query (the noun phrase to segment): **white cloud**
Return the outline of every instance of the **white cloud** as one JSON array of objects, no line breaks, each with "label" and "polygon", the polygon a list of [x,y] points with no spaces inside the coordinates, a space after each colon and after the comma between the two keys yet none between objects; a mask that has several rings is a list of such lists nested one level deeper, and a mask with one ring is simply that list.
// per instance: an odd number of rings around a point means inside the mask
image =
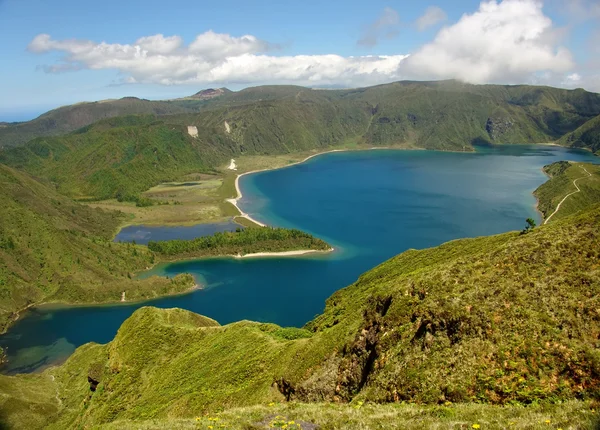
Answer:
[{"label": "white cloud", "polygon": [[345,57],[337,55],[315,55],[275,56],[266,54],[271,45],[252,36],[235,37],[209,31],[198,36],[189,46],[185,46],[178,36],[166,37],[159,35],[140,38],[133,45],[100,43],[84,40],[70,40],[58,41],[45,34],[36,36],[27,48],[33,53],[56,51],[66,53],[62,64],[41,67],[47,72],[53,73],[84,68],[97,70],[102,69],[115,69],[126,75],[123,83],[157,83],[167,85],[186,84],[239,83],[247,84],[268,82],[273,83],[293,83],[309,85],[367,85],[399,80],[398,67],[406,55]]},{"label": "white cloud", "polygon": [[384,37],[387,38],[391,38],[397,35],[398,33],[400,22],[400,18],[398,12],[387,6],[377,20],[365,27],[360,38],[357,42],[358,45],[369,47],[372,47],[378,44],[380,38]]},{"label": "white cloud", "polygon": [[543,13],[541,0],[506,0],[499,2],[492,0],[481,3],[478,11],[472,14],[464,14],[456,24],[442,29],[431,43],[425,45],[403,62],[401,67],[402,73],[423,79],[455,78],[473,83],[502,82],[528,82],[533,73],[545,71],[564,73],[570,70],[574,64],[570,53],[567,49],[557,46],[558,37],[550,19]]},{"label": "white cloud", "polygon": [[269,44],[251,35],[245,35],[239,38],[231,36],[227,34],[218,34],[211,31],[209,31],[197,36],[195,40],[190,44],[189,49],[190,53],[201,56],[206,59],[215,60],[224,57],[228,57],[265,52],[269,49]]},{"label": "white cloud", "polygon": [[161,34],[151,36],[143,37],[135,42],[141,49],[153,54],[162,54],[164,55],[172,53],[182,46],[183,42],[182,38],[178,36],[165,37]]},{"label": "white cloud", "polygon": [[[590,80],[592,73],[578,66],[578,73],[574,73],[574,63],[568,50],[560,46],[560,32],[544,14],[540,0],[488,0],[481,3],[478,11],[463,15],[458,22],[441,29],[430,43],[425,44],[412,55],[366,56],[347,57],[336,55],[274,55],[272,44],[249,35],[239,37],[209,31],[199,35],[188,45],[178,36],[154,35],[140,38],[134,44],[100,43],[87,40],[56,40],[46,34],[37,35],[27,47],[33,53],[62,52],[65,56],[55,64],[40,66],[45,72],[54,73],[83,69],[101,70],[106,69],[117,70],[122,76],[122,83],[151,83],[167,85],[190,84],[194,85],[284,83],[314,86],[364,86],[404,79],[457,79],[473,83],[543,83],[549,85],[573,86],[577,75],[580,79],[576,85],[588,88],[588,83],[594,82],[593,88],[597,88],[598,79]],[[401,23],[398,14],[389,7],[370,28],[375,32],[375,39],[389,35]],[[435,21],[430,19],[427,25]]]},{"label": "white cloud", "polygon": [[416,24],[419,31],[423,31],[440,23],[446,20],[447,16],[445,12],[438,6],[429,6],[423,15],[417,19]]}]

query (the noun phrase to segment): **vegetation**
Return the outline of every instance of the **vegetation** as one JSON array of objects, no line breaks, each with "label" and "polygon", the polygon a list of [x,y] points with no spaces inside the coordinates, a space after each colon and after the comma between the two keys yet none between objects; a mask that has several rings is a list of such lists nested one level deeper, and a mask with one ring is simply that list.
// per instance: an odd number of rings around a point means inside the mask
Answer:
[{"label": "vegetation", "polygon": [[530,232],[536,227],[536,223],[534,219],[530,218],[527,218],[526,221],[526,226],[521,232],[521,234],[526,234]]},{"label": "vegetation", "polygon": [[[545,87],[519,86],[468,85],[452,81],[437,82],[402,82],[361,89],[326,91],[290,86],[268,86],[227,93],[209,100],[180,100],[168,104],[190,112],[157,117],[153,115],[122,117],[104,120],[65,136],[34,139],[25,146],[0,152],[0,161],[56,184],[60,192],[76,198],[135,201],[142,192],[162,182],[175,180],[184,175],[197,172],[210,173],[233,157],[290,154],[331,148],[349,144],[360,145],[471,151],[473,144],[506,143],[534,143],[555,141],[600,114],[600,95],[580,90],[569,91]],[[187,126],[197,126],[198,137],[188,135]]]},{"label": "vegetation", "polygon": [[182,126],[170,126],[149,116],[115,118],[97,123],[84,130],[61,137],[35,139],[25,146],[0,153],[0,161],[33,174],[57,185],[57,190],[62,194],[81,199],[103,199],[114,198],[120,201],[138,202],[142,192],[162,182],[174,180],[183,175],[197,172],[210,171],[210,167],[218,165],[231,155],[231,150],[225,146],[217,145],[202,136],[193,139]]},{"label": "vegetation", "polygon": [[133,97],[127,97],[117,100],[110,100],[88,103],[80,103],[73,105],[61,107],[50,111],[33,120],[26,122],[0,124],[0,148],[7,148],[22,145],[37,137],[52,136],[68,133],[103,119],[127,115],[142,114],[164,115],[189,112],[191,109],[166,101],[153,101],[140,99]]},{"label": "vegetation", "polygon": [[264,228],[253,228],[239,229],[235,232],[218,232],[211,236],[207,236],[189,240],[152,241],[148,242],[148,248],[163,258],[170,259],[178,259],[207,256],[230,255],[243,255],[264,252],[278,252],[298,250],[319,250],[323,251],[331,249],[330,245],[320,239],[299,230],[291,229],[263,227]]},{"label": "vegetation", "polygon": [[19,311],[31,305],[51,301],[72,303],[120,301],[124,291],[128,300],[146,299],[170,293],[186,291],[195,284],[191,276],[181,276],[171,280],[156,277],[143,281],[131,280],[131,274],[152,265],[155,256],[145,247],[113,243],[111,239],[121,219],[120,213],[103,211],[78,204],[36,181],[27,175],[0,164],[0,220],[0,325],[0,331],[4,331],[9,323],[17,317]]},{"label": "vegetation", "polygon": [[[274,325],[244,321],[220,327],[188,311],[140,308],[123,324],[114,340],[107,345],[85,344],[64,364],[35,375],[0,377],[3,419],[12,425],[55,428],[99,426],[111,423],[114,429],[166,424],[170,426],[209,425],[208,417],[222,420],[237,429],[245,423],[260,428],[268,426],[279,415],[294,421],[314,422],[328,428],[347,421],[349,429],[407,421],[412,426],[479,424],[481,428],[505,428],[512,422],[524,429],[552,426],[592,428],[597,422],[592,402],[600,397],[598,326],[600,303],[598,261],[600,257],[600,207],[540,227],[523,236],[516,232],[487,237],[453,241],[435,248],[402,253],[361,276],[356,283],[330,296],[323,313],[301,330],[280,329]],[[531,406],[501,408],[478,403]],[[433,406],[378,405],[393,402]],[[352,412],[365,407],[365,415]],[[331,401],[351,404],[331,405]]]},{"label": "vegetation", "polygon": [[224,194],[223,180],[217,175],[197,174],[183,176],[182,181],[162,183],[144,192],[139,197],[148,204],[141,205],[133,202],[119,201],[115,199],[88,202],[88,206],[111,210],[118,210],[128,215],[125,222],[130,223],[149,225],[191,225],[208,222],[218,222],[239,214],[238,210],[229,203],[224,202],[225,198],[234,197],[230,194]]},{"label": "vegetation", "polygon": [[587,149],[597,154],[600,154],[600,115],[588,121],[574,131],[564,136],[560,139],[559,143],[565,146]]},{"label": "vegetation", "polygon": [[[552,221],[565,217],[590,207],[600,201],[600,166],[587,163],[573,163],[561,161],[545,166],[543,170],[551,178],[535,190],[534,194],[538,200],[538,210],[543,214],[545,219],[552,215]],[[562,201],[559,212],[554,213],[558,205]]]}]

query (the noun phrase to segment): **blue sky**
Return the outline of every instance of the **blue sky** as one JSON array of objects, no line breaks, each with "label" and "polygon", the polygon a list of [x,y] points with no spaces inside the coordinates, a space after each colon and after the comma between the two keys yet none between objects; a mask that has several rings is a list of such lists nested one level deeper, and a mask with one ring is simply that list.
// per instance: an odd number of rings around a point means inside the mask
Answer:
[{"label": "blue sky", "polygon": [[[315,86],[362,86],[402,79],[435,79],[454,78],[476,83],[535,83],[600,90],[600,80],[596,74],[598,53],[594,48],[600,39],[595,31],[600,17],[598,2],[585,0],[547,1],[542,4],[539,0],[443,1],[418,3],[406,1],[246,1],[234,0],[217,2],[178,0],[160,1],[0,0],[0,35],[4,42],[4,52],[0,59],[0,121],[25,120],[54,107],[71,103],[132,95],[152,99],[184,96],[206,87],[225,86],[234,89],[266,83],[286,83]],[[142,38],[162,34],[160,39],[142,40]]]}]

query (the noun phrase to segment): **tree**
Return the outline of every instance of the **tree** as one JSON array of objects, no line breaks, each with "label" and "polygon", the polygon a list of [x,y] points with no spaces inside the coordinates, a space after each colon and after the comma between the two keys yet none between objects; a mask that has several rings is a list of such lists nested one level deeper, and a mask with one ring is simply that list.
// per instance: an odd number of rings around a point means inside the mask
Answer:
[{"label": "tree", "polygon": [[522,230],[521,234],[526,234],[533,230],[536,226],[536,224],[535,220],[531,218],[527,218],[526,221],[526,227]]}]

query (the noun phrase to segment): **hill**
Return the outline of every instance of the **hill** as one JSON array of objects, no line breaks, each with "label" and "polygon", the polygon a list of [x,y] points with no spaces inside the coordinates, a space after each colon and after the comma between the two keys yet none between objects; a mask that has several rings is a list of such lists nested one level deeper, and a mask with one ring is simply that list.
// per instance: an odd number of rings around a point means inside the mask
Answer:
[{"label": "hill", "polygon": [[574,131],[567,134],[560,139],[559,143],[565,146],[587,149],[597,154],[600,153],[600,115],[588,121]]},{"label": "hill", "polygon": [[[379,409],[378,403],[454,404],[463,402],[497,404],[567,403],[545,409],[503,408],[476,406],[417,408],[411,417],[419,423],[430,423],[428,414],[452,418],[470,428],[472,422],[461,421],[467,417],[488,420],[491,428],[505,428],[507,419],[517,421],[521,429],[541,425],[540,411],[552,425],[569,426],[578,418],[592,429],[595,419],[586,403],[572,403],[576,399],[600,398],[600,358],[598,317],[600,274],[596,268],[600,256],[600,207],[550,223],[524,235],[514,232],[494,236],[452,241],[432,249],[407,251],[362,275],[356,283],[330,296],[323,313],[301,329],[244,321],[220,327],[188,311],[142,308],[125,321],[114,340],[107,345],[85,344],[64,364],[40,374],[0,378],[3,421],[9,426],[58,428],[87,427],[111,423],[118,428],[182,424],[209,426],[212,419],[237,419],[231,427],[241,429],[243,417],[261,429],[282,418],[265,405],[284,404],[272,410],[320,424],[334,419],[328,410],[349,412],[326,402],[350,402],[356,410],[364,406],[381,420],[410,414],[411,408]],[[293,406],[300,400],[315,406]]]},{"label": "hill", "polygon": [[23,145],[36,137],[61,135],[75,130],[103,119],[125,115],[142,114],[164,115],[187,112],[188,108],[165,101],[152,101],[130,97],[126,97],[121,99],[77,104],[61,107],[48,112],[31,121],[16,123],[0,123],[0,149]]},{"label": "hill", "polygon": [[588,163],[575,163],[560,161],[544,167],[544,172],[551,178],[535,190],[534,194],[538,200],[538,210],[543,214],[545,221],[554,220],[568,216],[585,209],[600,201],[600,166]]},{"label": "hill", "polygon": [[64,136],[38,138],[21,147],[0,152],[0,162],[22,169],[57,186],[61,193],[80,199],[137,199],[140,193],[161,182],[173,180],[190,173],[211,172],[234,157],[249,155],[273,155],[325,150],[336,147],[357,147],[386,146],[452,150],[473,150],[472,144],[549,142],[579,126],[600,113],[600,95],[578,90],[570,91],[544,87],[517,86],[469,85],[451,81],[437,82],[402,82],[354,90],[316,90],[292,86],[269,86],[250,88],[237,92],[224,92],[221,96],[205,101],[184,100],[174,101],[181,108],[200,112],[165,116],[158,119],[154,116],[126,116],[104,120]]},{"label": "hill", "polygon": [[194,283],[190,277],[184,276],[171,280],[156,278],[146,281],[131,281],[131,273],[143,269],[152,264],[154,257],[145,247],[113,243],[111,239],[120,221],[120,215],[116,212],[106,212],[75,203],[52,189],[39,183],[28,175],[3,165],[0,165],[0,242],[0,333],[17,316],[19,311],[30,305],[53,301],[71,303],[84,303],[120,301],[124,291],[128,301],[188,290]]}]

